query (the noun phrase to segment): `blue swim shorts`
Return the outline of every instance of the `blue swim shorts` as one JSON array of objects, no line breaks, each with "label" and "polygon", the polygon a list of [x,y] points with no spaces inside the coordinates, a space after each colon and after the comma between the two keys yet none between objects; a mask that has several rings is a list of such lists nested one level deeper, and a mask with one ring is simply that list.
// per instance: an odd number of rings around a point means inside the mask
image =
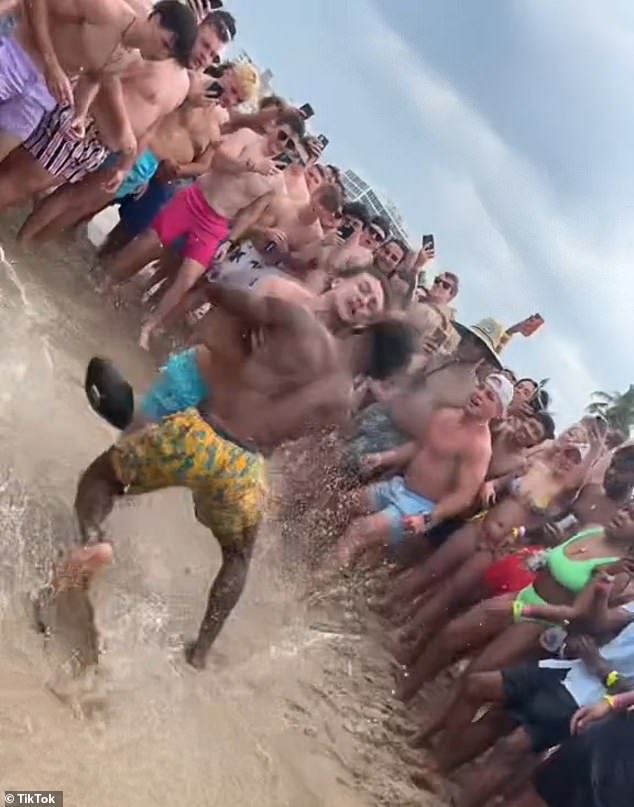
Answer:
[{"label": "blue swim shorts", "polygon": [[209,397],[209,391],[206,383],[199,371],[196,346],[171,355],[164,367],[161,368],[158,378],[143,399],[140,408],[142,414],[150,420],[157,422],[168,416],[192,407],[197,407]]},{"label": "blue swim shorts", "polygon": [[390,543],[394,546],[401,544],[404,538],[402,519],[408,516],[419,515],[432,512],[434,507],[435,503],[408,489],[402,476],[396,476],[391,479],[371,486],[370,493],[376,512],[381,512],[387,516],[390,522]]}]

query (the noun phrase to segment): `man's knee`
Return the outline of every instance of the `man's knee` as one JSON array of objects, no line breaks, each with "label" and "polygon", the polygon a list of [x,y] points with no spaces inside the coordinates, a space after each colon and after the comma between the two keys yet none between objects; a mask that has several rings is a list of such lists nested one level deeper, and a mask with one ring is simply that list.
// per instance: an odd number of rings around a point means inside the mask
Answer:
[{"label": "man's knee", "polygon": [[496,675],[496,673],[477,672],[473,672],[466,675],[463,686],[463,693],[466,698],[471,701],[479,701],[483,698],[481,696],[483,691],[486,691],[487,685],[490,681],[491,675]]},{"label": "man's knee", "polygon": [[530,738],[525,729],[520,726],[509,735],[498,742],[496,746],[496,756],[498,753],[500,758],[507,762],[515,760],[530,751],[532,747]]}]

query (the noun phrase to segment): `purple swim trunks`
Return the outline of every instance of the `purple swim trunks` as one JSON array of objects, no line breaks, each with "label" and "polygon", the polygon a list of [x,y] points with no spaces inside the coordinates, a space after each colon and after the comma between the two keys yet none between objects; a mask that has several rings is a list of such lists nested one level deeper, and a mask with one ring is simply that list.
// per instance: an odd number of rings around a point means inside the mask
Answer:
[{"label": "purple swim trunks", "polygon": [[45,113],[51,111],[57,103],[48,89],[43,75],[13,36],[0,39],[0,129],[23,141],[33,132]]}]

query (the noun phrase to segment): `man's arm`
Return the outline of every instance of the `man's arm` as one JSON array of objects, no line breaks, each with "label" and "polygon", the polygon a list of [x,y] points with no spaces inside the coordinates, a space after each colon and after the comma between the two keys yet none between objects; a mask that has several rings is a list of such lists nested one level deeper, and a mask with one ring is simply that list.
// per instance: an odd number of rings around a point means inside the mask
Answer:
[{"label": "man's arm", "polygon": [[276,121],[280,113],[277,108],[270,108],[253,113],[242,113],[235,111],[231,111],[229,120],[221,125],[221,134],[230,134],[244,128],[250,129],[257,132],[263,126],[271,122]]},{"label": "man's arm", "polygon": [[73,90],[69,79],[62,67],[53,43],[50,31],[50,14],[55,12],[56,0],[25,0],[24,11],[32,32],[36,47],[42,57],[46,81],[48,88],[60,104],[73,104]]},{"label": "man's arm", "polygon": [[251,291],[229,286],[218,282],[206,282],[205,288],[207,300],[255,327],[271,325],[293,325],[302,326],[311,322],[311,318],[307,311],[302,308],[277,297],[261,296]]}]

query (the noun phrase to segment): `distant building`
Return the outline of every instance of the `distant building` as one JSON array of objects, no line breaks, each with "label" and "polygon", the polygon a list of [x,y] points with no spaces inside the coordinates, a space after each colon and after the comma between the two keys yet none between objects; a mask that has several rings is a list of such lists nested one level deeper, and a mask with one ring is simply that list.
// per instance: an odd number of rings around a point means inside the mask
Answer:
[{"label": "distant building", "polygon": [[381,215],[389,221],[392,234],[409,243],[409,239],[402,216],[394,203],[382,194],[381,195],[353,171],[349,169],[342,174],[342,179],[347,198],[351,201],[361,201],[373,215]]}]

